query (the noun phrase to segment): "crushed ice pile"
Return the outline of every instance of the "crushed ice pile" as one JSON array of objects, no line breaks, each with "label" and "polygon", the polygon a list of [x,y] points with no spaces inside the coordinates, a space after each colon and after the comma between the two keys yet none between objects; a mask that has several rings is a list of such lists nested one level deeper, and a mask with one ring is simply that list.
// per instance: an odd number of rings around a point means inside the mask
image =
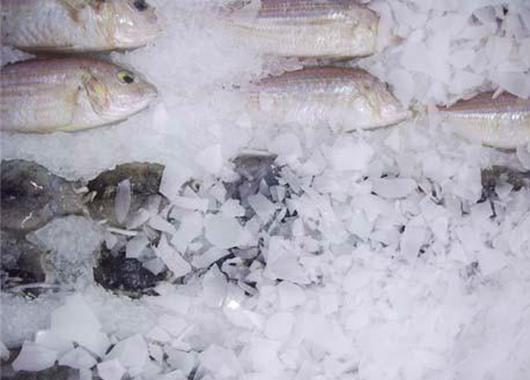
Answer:
[{"label": "crushed ice pile", "polygon": [[[3,293],[1,319],[2,358],[9,356],[8,349],[23,345],[12,365],[14,370],[41,371],[58,364],[79,370],[78,379],[212,380],[337,379],[391,380],[450,379],[526,379],[530,370],[530,188],[514,192],[508,183],[499,184],[496,198],[482,200],[480,169],[495,164],[530,169],[529,151],[522,149],[516,154],[478,146],[453,136],[424,116],[398,127],[337,136],[325,129],[256,124],[245,111],[245,102],[235,89],[260,76],[299,66],[297,61],[271,59],[231,35],[214,16],[221,2],[153,0],[164,19],[166,34],[150,47],[125,54],[115,54],[114,58],[140,69],[160,88],[162,101],[155,109],[114,127],[80,133],[43,136],[7,136],[2,142],[2,158],[30,158],[69,178],[89,177],[120,162],[151,160],[166,165],[160,192],[172,203],[159,214],[149,209],[139,214],[128,231],[106,231],[77,217],[53,223],[33,235],[59,258],[57,272],[76,283],[66,291],[44,293],[32,300]],[[530,96],[530,7],[526,1],[423,1],[375,0],[369,5],[381,13],[383,28],[390,28],[404,41],[375,56],[361,60],[363,66],[390,84],[402,102],[447,103],[487,88],[501,88],[523,96]],[[127,257],[139,257],[148,250],[151,260],[143,264],[155,273],[167,267],[180,282],[158,284],[157,295],[134,300],[111,293],[87,281],[94,245],[104,240],[109,247],[126,234]],[[277,186],[264,186],[244,204],[226,197],[224,183],[238,178],[229,159],[248,147],[277,154],[276,165],[281,168]],[[121,183],[115,213],[126,221],[131,198],[127,183]],[[158,242],[151,242],[142,233],[147,226],[163,234]],[[201,186],[182,186],[192,179]]]}]

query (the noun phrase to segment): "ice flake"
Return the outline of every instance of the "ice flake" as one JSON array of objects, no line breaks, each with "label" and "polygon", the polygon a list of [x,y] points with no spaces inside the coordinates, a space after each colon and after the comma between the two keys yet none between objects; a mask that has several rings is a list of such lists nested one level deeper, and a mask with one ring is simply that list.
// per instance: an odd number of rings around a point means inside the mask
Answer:
[{"label": "ice flake", "polygon": [[306,297],[305,292],[302,287],[288,281],[284,281],[275,286],[278,292],[280,307],[283,310],[296,306],[303,305],[306,301]]},{"label": "ice flake", "polygon": [[217,265],[214,265],[206,274],[203,278],[202,284],[203,286],[203,299],[206,304],[211,307],[215,308],[221,306],[225,300],[227,288],[227,284],[225,276],[222,274]]},{"label": "ice flake", "polygon": [[97,367],[98,371],[98,375],[104,380],[121,380],[126,371],[125,369],[118,360],[110,360],[98,364]]},{"label": "ice flake", "polygon": [[251,343],[249,355],[251,360],[253,371],[259,372],[278,373],[282,368],[281,362],[279,361],[278,354],[281,344],[280,342],[263,339],[254,339]]},{"label": "ice flake", "polygon": [[182,371],[185,376],[189,376],[196,364],[196,357],[191,353],[170,348],[170,349],[166,350],[167,358],[167,362],[174,368],[178,368]]},{"label": "ice flake", "polygon": [[267,321],[265,325],[265,330],[264,332],[267,338],[275,340],[285,339],[291,332],[296,321],[295,317],[292,313],[286,312],[279,312],[272,315]]},{"label": "ice flake", "polygon": [[168,332],[174,337],[179,338],[182,333],[186,331],[188,324],[185,320],[179,317],[166,314],[159,317],[158,322],[159,326]]},{"label": "ice flake", "polygon": [[31,342],[25,341],[19,354],[12,364],[14,371],[40,371],[52,367],[57,359],[58,353],[54,350],[48,348]]},{"label": "ice flake", "polygon": [[88,352],[81,347],[77,347],[63,355],[59,360],[58,364],[60,365],[78,369],[89,369],[95,366],[97,362],[93,356]]},{"label": "ice flake", "polygon": [[146,335],[146,338],[153,341],[157,342],[166,343],[170,341],[171,337],[167,331],[158,326],[154,326]]},{"label": "ice flake", "polygon": [[189,244],[202,233],[203,229],[203,218],[201,214],[195,212],[186,215],[183,219],[177,231],[173,236],[171,242],[180,252],[185,252]]},{"label": "ice flake", "polygon": [[147,344],[142,336],[137,334],[117,343],[108,354],[105,359],[108,361],[116,360],[133,376],[142,372],[143,368],[149,359],[148,349]]},{"label": "ice flake", "polygon": [[199,354],[199,360],[203,366],[218,378],[223,379],[234,378],[243,372],[240,363],[238,359],[233,351],[217,345],[216,344],[212,344],[205,350]]},{"label": "ice flake", "polygon": [[299,263],[297,254],[289,247],[287,242],[278,237],[275,236],[270,239],[269,243],[267,259],[267,264],[264,275],[272,279],[279,279],[291,281],[291,282],[301,284],[307,284],[310,282],[303,268]]},{"label": "ice flake", "polygon": [[411,179],[401,178],[380,178],[372,180],[373,188],[373,192],[382,197],[388,199],[395,199],[407,197],[410,194],[415,190],[417,186],[415,181]]},{"label": "ice flake", "polygon": [[119,183],[117,188],[115,202],[115,210],[116,220],[121,224],[124,222],[129,212],[131,204],[131,185],[128,179]]},{"label": "ice flake", "polygon": [[42,346],[49,348],[56,351],[60,354],[62,354],[74,348],[73,342],[65,339],[62,339],[51,332],[47,330],[38,331],[35,335],[35,343]]},{"label": "ice flake", "polygon": [[422,224],[423,219],[414,219],[406,225],[403,233],[400,240],[400,245],[401,255],[405,258],[409,260],[413,260],[417,258],[420,252],[421,247],[426,243],[428,236],[428,231]]},{"label": "ice flake", "polygon": [[144,235],[137,235],[127,242],[126,247],[126,258],[139,258],[141,254],[144,250],[150,243],[148,238]]},{"label": "ice flake", "polygon": [[205,221],[205,236],[208,241],[219,248],[229,248],[244,244],[248,238],[248,234],[245,230],[235,218],[228,218],[220,214],[208,216]]},{"label": "ice flake", "polygon": [[249,197],[248,198],[248,202],[250,206],[259,217],[263,223],[267,223],[275,212],[275,207],[273,203],[268,200],[265,196],[260,193],[258,193]]},{"label": "ice flake", "polygon": [[162,235],[159,242],[158,246],[154,250],[157,255],[166,265],[176,278],[181,277],[185,275],[191,271],[191,267],[189,263],[181,257],[179,253],[168,244],[167,239],[164,234]]},{"label": "ice flake", "polygon": [[165,232],[173,236],[176,232],[175,226],[160,216],[158,215],[151,215],[151,216],[148,222],[150,227],[158,231]]},{"label": "ice flake", "polygon": [[187,210],[205,212],[208,208],[208,200],[198,197],[199,196],[194,197],[186,196],[187,197],[181,196],[175,196],[172,200],[172,204],[177,207]]},{"label": "ice flake", "polygon": [[82,295],[77,294],[66,298],[65,305],[56,309],[51,316],[51,333],[59,339],[73,341],[100,357],[104,355],[110,343],[106,335],[100,331],[102,327],[99,321],[85,301]]},{"label": "ice flake", "polygon": [[245,210],[240,204],[238,200],[232,199],[228,199],[222,206],[220,210],[223,215],[228,218],[240,217],[245,215]]},{"label": "ice flake", "polygon": [[196,268],[205,268],[209,266],[218,260],[231,254],[228,250],[221,249],[213,247],[201,255],[195,255],[192,261],[192,265]]}]

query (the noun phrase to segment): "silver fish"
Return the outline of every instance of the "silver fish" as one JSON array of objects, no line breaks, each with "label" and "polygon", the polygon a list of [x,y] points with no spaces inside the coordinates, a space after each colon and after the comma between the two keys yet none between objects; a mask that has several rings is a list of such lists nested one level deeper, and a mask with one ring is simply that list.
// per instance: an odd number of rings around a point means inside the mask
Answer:
[{"label": "silver fish", "polygon": [[262,80],[251,93],[250,97],[260,113],[268,119],[279,122],[298,123],[304,125],[328,125],[336,132],[345,132],[360,129],[368,129],[393,125],[405,120],[411,115],[389,91],[385,84],[365,71],[359,69],[328,67],[318,67],[298,70]]},{"label": "silver fish", "polygon": [[2,231],[21,232],[26,232],[38,229],[55,217],[70,214],[84,214],[85,210],[83,196],[75,191],[75,186],[64,179],[53,174],[41,165],[23,160],[11,160],[1,162],[1,192],[0,205],[2,212],[0,223]]},{"label": "silver fish", "polygon": [[492,92],[480,94],[472,99],[460,101],[449,107],[438,107],[442,122],[446,123],[452,131],[466,139],[494,147],[507,149],[511,149],[530,143],[530,99],[523,99],[508,93],[503,93],[494,99]]},{"label": "silver fish", "polygon": [[1,30],[2,44],[33,52],[40,51],[68,52],[97,51],[110,50],[120,48],[134,48],[144,45],[153,39],[160,30],[154,10],[143,0],[0,0],[1,13],[2,17]]},{"label": "silver fish", "polygon": [[156,88],[135,74],[113,64],[91,59],[69,58],[65,59],[39,60],[22,62],[2,67],[0,74],[0,103],[1,129],[4,131],[30,133],[46,133],[58,131],[66,131],[71,132],[108,124],[125,119],[149,106],[157,96]]},{"label": "silver fish", "polygon": [[374,12],[352,0],[329,0],[325,1],[305,0],[261,0],[261,6],[257,13],[244,8],[232,15],[229,25],[251,41],[263,51],[267,53],[283,56],[334,58],[341,58],[365,56],[375,53],[378,29],[378,17]]}]

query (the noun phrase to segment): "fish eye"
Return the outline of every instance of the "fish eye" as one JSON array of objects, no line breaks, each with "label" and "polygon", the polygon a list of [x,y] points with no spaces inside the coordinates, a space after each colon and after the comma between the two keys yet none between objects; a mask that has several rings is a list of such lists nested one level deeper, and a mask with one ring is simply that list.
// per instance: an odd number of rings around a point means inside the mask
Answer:
[{"label": "fish eye", "polygon": [[135,79],[133,74],[127,71],[123,70],[123,71],[118,72],[117,76],[122,83],[129,84],[133,83]]},{"label": "fish eye", "polygon": [[146,10],[150,7],[149,6],[145,0],[135,0],[133,3],[134,8],[141,12]]}]

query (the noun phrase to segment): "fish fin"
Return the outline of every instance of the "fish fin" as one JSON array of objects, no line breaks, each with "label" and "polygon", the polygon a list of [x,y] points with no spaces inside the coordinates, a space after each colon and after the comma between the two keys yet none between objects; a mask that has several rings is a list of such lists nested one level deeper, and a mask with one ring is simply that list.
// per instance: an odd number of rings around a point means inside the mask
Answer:
[{"label": "fish fin", "polygon": [[99,114],[103,113],[103,111],[109,104],[108,90],[106,84],[97,78],[87,69],[83,75],[83,84],[85,89],[88,96],[89,101],[94,111]]},{"label": "fish fin", "polygon": [[68,12],[72,20],[74,20],[76,23],[80,21],[80,12],[87,7],[90,7],[99,12],[104,4],[106,0],[59,0],[64,6]]}]

